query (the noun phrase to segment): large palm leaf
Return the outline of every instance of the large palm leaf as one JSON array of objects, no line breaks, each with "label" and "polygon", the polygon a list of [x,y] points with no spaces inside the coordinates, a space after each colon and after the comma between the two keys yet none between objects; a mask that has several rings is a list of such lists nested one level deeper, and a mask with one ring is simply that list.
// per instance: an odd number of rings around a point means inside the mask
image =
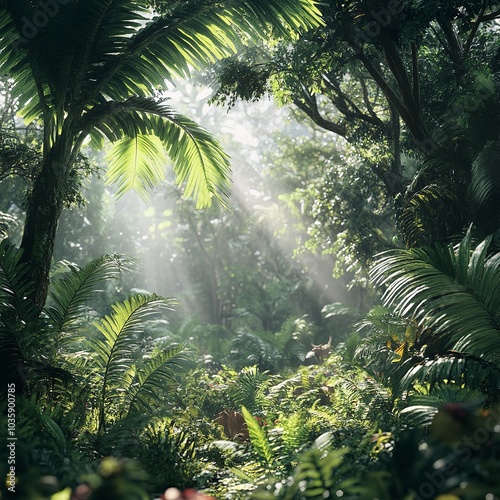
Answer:
[{"label": "large palm leaf", "polygon": [[[14,93],[24,107],[23,114],[27,121],[39,120],[43,123],[45,154],[51,148],[58,147],[72,150],[67,159],[69,165],[88,134],[96,127],[109,138],[132,138],[145,133],[157,133],[175,164],[180,184],[189,176],[187,192],[198,197],[200,205],[208,204],[211,196],[226,188],[229,171],[226,158],[217,142],[192,122],[169,112],[141,108],[140,113],[166,117],[169,123],[148,121],[147,126],[129,127],[117,118],[111,121],[111,115],[101,116],[95,111],[134,97],[153,98],[157,88],[165,88],[166,80],[176,75],[186,76],[190,69],[233,53],[242,36],[261,36],[269,27],[285,36],[319,23],[319,14],[311,0],[295,0],[288,2],[256,0],[218,4],[205,1],[180,2],[172,9],[157,17],[139,0],[89,0],[61,5],[47,23],[28,36],[26,24],[43,15],[38,7],[28,0],[8,0],[0,11],[0,43],[3,47],[0,66],[15,78]],[[141,175],[135,175],[136,182],[122,182],[120,188],[154,184],[163,178],[158,169],[141,169]],[[122,173],[128,168],[137,172],[137,161],[124,161]],[[142,142],[143,154],[152,153],[151,143]],[[134,157],[134,151],[122,147],[120,151]],[[114,179],[123,180],[123,176],[111,175]]]},{"label": "large palm leaf", "polygon": [[[90,126],[96,124],[92,135],[101,134],[112,141],[117,141],[108,154],[109,164],[108,176],[109,180],[118,184],[118,194],[133,188],[146,199],[148,195],[147,189],[163,179],[165,159],[164,150],[172,160],[179,184],[186,182],[185,192],[186,196],[197,195],[199,207],[206,205],[213,194],[217,196],[226,194],[226,182],[219,182],[220,179],[227,179],[229,174],[228,159],[214,138],[190,119],[178,113],[161,101],[150,98],[135,97],[118,104],[98,106],[88,115]],[[199,175],[190,175],[193,165],[197,165]]]},{"label": "large palm leaf", "polygon": [[499,400],[500,376],[500,370],[499,366],[487,361],[483,358],[454,351],[452,351],[431,359],[409,358],[400,365],[394,375],[398,392],[411,391],[417,382],[421,384],[427,384],[433,395],[436,390],[445,386],[458,387],[465,387],[471,390],[476,390],[487,396],[492,403]]},{"label": "large palm leaf", "polygon": [[394,306],[396,312],[404,316],[412,316],[422,325],[428,327],[438,335],[446,339],[448,347],[477,357],[498,365],[500,359],[500,253],[489,255],[487,251],[492,237],[485,239],[473,250],[470,231],[458,246],[437,246],[408,250],[395,250],[381,254],[372,271],[374,283],[385,288],[383,299],[385,304]]}]

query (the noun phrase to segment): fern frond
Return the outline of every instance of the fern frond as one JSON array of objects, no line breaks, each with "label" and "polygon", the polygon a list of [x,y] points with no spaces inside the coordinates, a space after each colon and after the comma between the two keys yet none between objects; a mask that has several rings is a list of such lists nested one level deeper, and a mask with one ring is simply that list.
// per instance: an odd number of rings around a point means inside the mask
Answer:
[{"label": "fern frond", "polygon": [[90,262],[81,269],[73,265],[67,265],[68,269],[64,275],[52,281],[46,311],[54,326],[54,335],[58,337],[65,334],[66,340],[80,327],[84,317],[83,313],[89,300],[98,292],[104,280],[115,278],[121,270],[126,270],[132,261],[117,255],[106,255]]},{"label": "fern frond", "polygon": [[282,438],[287,452],[291,455],[295,453],[303,446],[309,442],[310,434],[309,419],[307,411],[303,410],[294,413],[285,418],[281,418],[281,425],[283,428]]},{"label": "fern frond", "polygon": [[159,403],[161,395],[165,393],[165,390],[173,380],[176,368],[179,368],[179,364],[183,359],[184,346],[177,346],[157,353],[144,364],[137,368],[136,376],[126,396],[126,404],[128,408],[128,414],[136,413],[151,410],[151,402]]},{"label": "fern frond", "polygon": [[256,366],[250,366],[242,369],[234,385],[230,386],[229,393],[231,399],[237,407],[244,406],[250,411],[255,412],[259,411],[264,401],[264,393],[269,384],[268,372],[260,372]]},{"label": "fern frond", "polygon": [[335,493],[333,489],[340,490],[342,485],[341,472],[341,467],[344,455],[350,450],[346,449],[325,451],[313,448],[300,455],[300,462],[294,474],[293,483],[289,486],[284,494],[279,497],[285,500],[291,500],[297,498],[326,498],[331,496]]},{"label": "fern frond", "polygon": [[104,427],[105,407],[113,403],[122,401],[124,396],[123,392],[129,388],[135,375],[133,365],[140,334],[143,330],[145,321],[164,309],[171,309],[172,300],[161,298],[155,295],[144,295],[138,294],[120,303],[113,305],[113,313],[94,324],[104,339],[88,339],[88,345],[95,353],[95,363],[99,370],[102,382],[102,387],[100,391],[100,427]]},{"label": "fern frond", "polygon": [[243,405],[242,410],[242,414],[248,429],[249,436],[252,447],[258,457],[271,467],[275,459],[268,437],[265,431],[247,409]]}]

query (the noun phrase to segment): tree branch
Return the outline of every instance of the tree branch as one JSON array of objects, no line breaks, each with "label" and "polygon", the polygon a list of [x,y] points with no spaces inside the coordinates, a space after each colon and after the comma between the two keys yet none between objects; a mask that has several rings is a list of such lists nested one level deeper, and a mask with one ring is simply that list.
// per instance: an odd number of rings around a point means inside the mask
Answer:
[{"label": "tree branch", "polygon": [[360,80],[360,84],[362,88],[363,97],[364,103],[370,115],[374,117],[374,118],[378,118],[378,117],[374,110],[370,100],[369,98],[369,94],[368,89],[366,85],[366,83],[362,77]]},{"label": "tree branch", "polygon": [[[336,97],[331,98],[334,104],[342,114],[348,118],[361,120],[381,128],[385,128],[384,122],[374,113],[369,115],[363,112],[350,97],[343,92],[337,82],[330,80],[326,74],[322,74],[323,81],[336,93]],[[348,108],[349,106],[353,109],[352,110]]]},{"label": "tree branch", "polygon": [[402,100],[397,95],[386,80],[380,71],[364,53],[354,46],[353,47],[364,66],[378,85],[391,105],[395,108],[408,128],[420,149],[425,153],[424,142],[428,137],[422,118],[420,109],[416,104],[413,95],[412,87],[408,78],[403,62],[392,41],[387,39],[384,41],[384,56],[387,64],[396,81],[399,90],[401,94]]},{"label": "tree branch", "polygon": [[418,65],[418,48],[415,42],[411,42],[412,60],[412,69],[413,91],[413,98],[417,107],[420,108],[420,85]]},{"label": "tree branch", "polygon": [[471,31],[467,39],[464,49],[464,54],[468,54],[472,45],[475,35],[476,35],[482,20],[481,20],[485,12],[486,8],[486,4],[487,0],[484,0],[482,9],[481,13],[473,24]]},{"label": "tree branch", "polygon": [[306,94],[305,99],[309,105],[309,106],[303,101],[297,98],[293,99],[294,104],[300,109],[319,126],[324,129],[332,132],[343,137],[346,137],[347,133],[346,127],[343,126],[330,121],[326,119],[321,115],[319,111],[314,97],[309,95],[308,99]]},{"label": "tree branch", "polygon": [[479,22],[486,22],[500,18],[500,9],[497,10],[492,12],[488,14],[483,15],[478,18]]},{"label": "tree branch", "polygon": [[[357,47],[353,46],[353,48],[357,53],[358,57],[380,88],[389,102],[397,111],[407,126],[410,132],[419,145],[427,138],[427,134],[420,116],[419,110],[417,110],[417,115],[412,115],[412,109],[407,109],[404,102],[402,102],[378,69],[373,64],[371,60],[361,51]],[[413,98],[410,90],[410,102],[413,102]]]},{"label": "tree branch", "polygon": [[458,37],[456,33],[453,25],[451,21],[447,19],[446,20],[442,19],[441,20],[438,15],[437,22],[441,29],[444,34],[447,41],[448,49],[449,54],[452,60],[455,65],[457,71],[461,72],[463,68],[463,56],[464,50]]}]

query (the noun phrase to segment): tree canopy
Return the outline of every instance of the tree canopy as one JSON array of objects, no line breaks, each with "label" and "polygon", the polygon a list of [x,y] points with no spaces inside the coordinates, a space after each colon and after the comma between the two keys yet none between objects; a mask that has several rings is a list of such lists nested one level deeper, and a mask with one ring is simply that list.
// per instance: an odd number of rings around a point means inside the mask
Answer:
[{"label": "tree canopy", "polygon": [[287,3],[254,1],[223,4],[201,1],[162,4],[161,14],[153,12],[141,1],[72,1],[51,3],[9,0],[0,7],[1,70],[14,80],[12,91],[25,121],[39,123],[42,135],[41,147],[42,157],[30,197],[22,243],[24,259],[30,263],[37,286],[36,301],[42,306],[47,293],[47,282],[57,224],[63,205],[69,179],[82,146],[90,139],[93,145],[102,145],[105,138],[115,144],[112,155],[120,155],[121,160],[110,163],[109,179],[117,182],[121,192],[134,187],[142,193],[163,178],[164,151],[173,162],[179,184],[186,182],[186,193],[197,195],[200,206],[208,204],[212,196],[223,196],[229,181],[229,162],[217,141],[191,120],[175,112],[160,92],[174,75],[187,76],[190,69],[233,53],[242,38],[262,36],[271,27],[285,37],[293,37],[297,30],[307,29],[320,23],[319,14],[311,1],[299,0]]},{"label": "tree canopy", "polygon": [[499,43],[497,20],[500,15],[498,1],[457,2],[404,0],[384,1],[362,0],[346,2],[334,1],[320,6],[326,23],[291,43],[279,40],[243,51],[217,64],[210,77],[217,89],[216,101],[230,105],[236,99],[257,99],[265,93],[272,93],[281,103],[294,105],[317,126],[345,139],[384,186],[386,195],[394,200],[394,212],[407,245],[427,243],[459,234],[472,222],[485,234],[497,228],[499,221],[498,191],[500,186],[495,167],[499,125],[498,102]]}]

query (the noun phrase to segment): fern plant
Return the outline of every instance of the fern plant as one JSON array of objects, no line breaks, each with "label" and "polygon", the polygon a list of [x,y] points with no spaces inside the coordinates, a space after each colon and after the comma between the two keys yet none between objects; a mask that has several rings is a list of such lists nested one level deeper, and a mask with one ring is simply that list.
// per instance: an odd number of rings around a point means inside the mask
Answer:
[{"label": "fern plant", "polygon": [[152,295],[136,295],[121,303],[113,305],[113,313],[94,323],[101,336],[84,341],[87,348],[87,359],[92,361],[86,363],[96,390],[95,394],[97,414],[97,434],[105,433],[109,423],[110,415],[115,415],[116,421],[144,411],[151,411],[150,401],[160,402],[162,392],[172,379],[172,370],[179,363],[182,346],[150,352],[144,360],[138,362],[140,335],[146,321],[160,310],[170,308],[172,301]]},{"label": "fern plant", "polygon": [[489,253],[491,236],[474,246],[472,242],[472,234],[470,230],[458,245],[426,247],[408,250],[394,250],[380,255],[372,270],[372,277],[376,285],[385,289],[383,299],[385,306],[394,307],[394,312],[404,318],[413,318],[421,330],[426,332],[425,342],[421,340],[419,352],[415,352],[400,364],[398,378],[402,385],[402,390],[409,389],[415,381],[428,381],[433,384],[445,381],[483,391],[493,400],[499,397],[499,385],[500,351],[498,341],[500,330],[500,253]]},{"label": "fern plant", "polygon": [[168,487],[175,487],[182,489],[195,486],[194,479],[201,469],[201,459],[200,454],[201,444],[198,440],[199,436],[192,433],[189,429],[181,428],[172,420],[162,419],[158,422],[152,421],[140,436],[140,441],[138,455],[139,460],[149,475],[155,487],[155,491],[163,491]]},{"label": "fern plant", "polygon": [[1,376],[7,381],[17,383],[19,378],[18,394],[36,397],[38,405],[64,429],[82,428],[97,435],[96,447],[106,448],[113,439],[114,450],[120,447],[116,444],[134,427],[139,428],[161,403],[182,358],[183,346],[157,347],[144,350],[142,335],[150,321],[163,311],[172,307],[173,301],[153,295],[136,295],[112,307],[113,313],[91,324],[97,313],[87,306],[88,301],[96,296],[105,281],[117,276],[121,270],[129,267],[130,262],[118,256],[105,256],[91,262],[81,269],[71,264],[65,272],[54,275],[49,300],[41,313],[27,297],[29,284],[27,265],[20,262],[20,252],[2,243],[0,247],[0,340],[2,350],[10,355]]},{"label": "fern plant", "polygon": [[53,340],[53,349],[52,358],[56,356],[59,350],[64,348],[68,343],[74,343],[82,335],[85,322],[91,317],[89,303],[101,289],[104,282],[118,277],[121,271],[125,271],[131,268],[133,261],[118,255],[105,255],[91,261],[82,269],[70,263],[63,274],[53,278],[45,311],[50,321]]},{"label": "fern plant", "polygon": [[57,372],[48,364],[51,357],[51,337],[49,325],[45,318],[40,316],[39,311],[28,298],[33,289],[33,285],[30,279],[30,270],[28,265],[21,262],[22,253],[5,240],[0,243],[0,347],[3,354],[3,361],[0,369],[1,379],[4,386],[8,383],[15,383],[18,391],[28,389],[33,390],[45,380],[52,380],[57,377],[61,379],[68,379],[68,375],[61,371]]},{"label": "fern plant", "polygon": [[350,489],[356,483],[356,479],[343,479],[343,457],[348,451],[347,449],[341,450],[332,450],[328,438],[324,440],[324,436],[320,436],[309,450],[302,453],[298,459],[299,463],[291,477],[273,484],[265,490],[259,490],[250,497],[255,500],[267,500],[273,498],[285,500],[295,500],[311,498],[330,498],[336,496],[343,496],[346,489]]}]

